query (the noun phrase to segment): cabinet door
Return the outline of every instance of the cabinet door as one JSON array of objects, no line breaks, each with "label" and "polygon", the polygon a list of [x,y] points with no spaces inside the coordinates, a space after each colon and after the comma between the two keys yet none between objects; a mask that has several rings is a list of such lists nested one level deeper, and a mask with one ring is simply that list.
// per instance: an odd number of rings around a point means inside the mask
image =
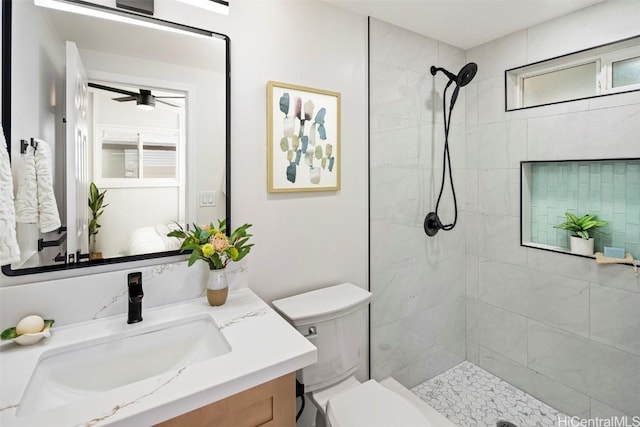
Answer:
[{"label": "cabinet door", "polygon": [[273,427],[295,427],[295,373],[291,373],[284,376],[231,396],[222,400],[184,414],[156,425],[156,427],[254,427],[258,426]]}]

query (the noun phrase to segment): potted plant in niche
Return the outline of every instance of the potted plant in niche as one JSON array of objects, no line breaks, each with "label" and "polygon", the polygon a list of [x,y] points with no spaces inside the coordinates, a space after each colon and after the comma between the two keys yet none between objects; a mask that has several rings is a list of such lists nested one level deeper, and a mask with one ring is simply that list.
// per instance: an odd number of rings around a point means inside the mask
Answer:
[{"label": "potted plant in niche", "polygon": [[572,253],[590,256],[594,254],[594,240],[593,233],[600,232],[599,228],[606,226],[609,222],[596,220],[596,214],[587,214],[579,218],[574,214],[566,211],[565,215],[567,220],[563,223],[556,225],[555,228],[563,229],[570,232],[570,248]]},{"label": "potted plant in niche", "polygon": [[100,192],[94,182],[90,183],[88,203],[91,213],[91,219],[89,223],[89,258],[90,260],[102,258],[102,253],[97,251],[96,243],[98,231],[101,226],[97,221],[104,211],[104,208],[108,205],[103,205],[105,195],[107,190]]},{"label": "potted plant in niche", "polygon": [[207,298],[210,305],[215,306],[223,305],[226,301],[228,293],[228,285],[225,268],[229,262],[242,260],[249,252],[253,245],[247,242],[251,236],[247,231],[251,224],[245,224],[233,231],[230,236],[226,236],[226,220],[219,220],[217,228],[213,223],[200,227],[194,225],[194,230],[187,232],[179,225],[180,229],[172,231],[166,236],[184,239],[181,246],[182,251],[192,250],[191,255],[188,260],[188,266],[193,265],[198,259],[207,263],[209,268],[209,275],[207,283]]}]

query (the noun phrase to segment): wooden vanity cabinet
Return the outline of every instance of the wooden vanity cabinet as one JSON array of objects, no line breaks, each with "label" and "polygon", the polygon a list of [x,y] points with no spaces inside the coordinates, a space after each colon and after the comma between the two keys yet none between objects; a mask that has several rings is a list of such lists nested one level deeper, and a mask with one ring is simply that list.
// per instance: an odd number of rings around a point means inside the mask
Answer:
[{"label": "wooden vanity cabinet", "polygon": [[291,373],[192,411],[158,424],[157,427],[254,427],[258,426],[273,427],[295,427],[296,404],[295,389],[295,373]]}]

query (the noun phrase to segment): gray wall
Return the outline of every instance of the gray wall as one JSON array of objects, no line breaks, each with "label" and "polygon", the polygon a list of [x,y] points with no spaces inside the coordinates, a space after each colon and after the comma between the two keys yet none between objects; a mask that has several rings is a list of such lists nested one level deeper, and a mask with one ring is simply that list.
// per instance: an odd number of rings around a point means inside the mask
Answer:
[{"label": "gray wall", "polygon": [[466,137],[467,193],[466,205],[467,307],[467,358],[500,377],[570,415],[601,417],[624,413],[631,415],[640,414],[640,282],[629,266],[597,266],[593,260],[519,247],[519,161],[587,158],[640,157],[640,119],[640,93],[624,94],[514,112],[504,112],[504,70],[573,51],[635,35],[640,21],[640,2],[609,1],[505,37],[467,51],[467,60],[479,63],[479,73],[467,89]]},{"label": "gray wall", "polygon": [[[374,294],[371,323],[371,366],[373,378],[394,377],[409,388],[462,361],[465,347],[467,359],[568,414],[590,417],[640,413],[640,281],[629,266],[598,266],[590,259],[520,247],[519,164],[521,160],[640,157],[640,93],[633,93],[512,112],[504,112],[504,70],[529,63],[635,35],[640,17],[640,2],[619,0],[609,1],[505,37],[465,52],[373,19],[370,38],[371,264],[371,288]],[[455,231],[428,238],[422,230],[423,218],[435,205],[440,176],[442,141],[441,97],[444,82],[440,75],[433,81],[427,70],[432,65],[443,66],[456,73],[465,62],[478,62],[479,73],[462,92],[464,97],[454,112],[450,143],[462,217]],[[461,307],[466,285],[466,311]]]},{"label": "gray wall", "polygon": [[[431,64],[458,71],[466,60],[464,51],[377,20],[372,19],[370,29],[370,115],[371,290],[374,294],[371,306],[371,373],[373,378],[380,379],[392,376],[407,387],[412,387],[465,360],[465,297],[464,278],[465,240],[463,214],[456,229],[428,238],[423,231],[423,221],[427,212],[435,209],[442,164],[443,130],[441,95],[447,79],[439,75],[435,82],[429,72]],[[460,207],[464,205],[464,186],[465,106],[462,94],[453,115],[450,136],[452,160]],[[444,221],[453,221],[453,212],[449,189],[439,212]]]}]

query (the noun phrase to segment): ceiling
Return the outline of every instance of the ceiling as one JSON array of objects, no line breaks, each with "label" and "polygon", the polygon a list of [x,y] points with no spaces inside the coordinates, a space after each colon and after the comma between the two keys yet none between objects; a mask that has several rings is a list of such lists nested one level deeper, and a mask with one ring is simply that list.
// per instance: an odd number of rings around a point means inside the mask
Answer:
[{"label": "ceiling", "polygon": [[[147,60],[212,71],[225,72],[226,68],[226,43],[220,39],[214,38],[196,37],[94,17],[52,9],[42,8],[48,16],[62,40],[74,40],[81,51],[95,51],[104,54],[109,54]],[[153,43],[143,42],[147,38],[153,39]]]},{"label": "ceiling", "polygon": [[517,31],[600,2],[605,0],[324,0],[339,7],[359,14],[373,17],[463,49],[468,49]]}]

